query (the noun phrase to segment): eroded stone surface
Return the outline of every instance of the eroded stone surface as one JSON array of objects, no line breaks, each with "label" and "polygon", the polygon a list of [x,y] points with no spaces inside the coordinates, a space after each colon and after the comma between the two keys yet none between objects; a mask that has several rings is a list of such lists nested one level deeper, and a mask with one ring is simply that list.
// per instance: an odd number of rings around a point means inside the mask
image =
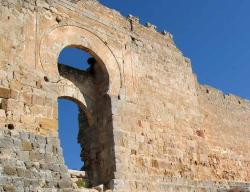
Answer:
[{"label": "eroded stone surface", "polygon": [[[93,189],[76,189],[64,163],[57,132],[57,97],[70,98],[78,103],[82,109],[79,115],[80,127],[78,142],[84,147],[81,156],[85,162],[84,169],[92,187],[103,186],[103,191],[139,191],[143,192],[164,191],[182,192],[187,191],[249,191],[250,185],[250,145],[249,141],[250,127],[250,102],[234,95],[226,95],[211,87],[200,85],[192,72],[190,59],[184,57],[174,44],[172,35],[166,31],[158,33],[155,26],[148,23],[145,27],[139,23],[139,18],[132,16],[125,18],[115,11],[105,7],[93,0],[79,0],[75,1],[65,0],[28,0],[24,1],[0,0],[0,191],[33,192],[97,191]],[[95,57],[96,64],[93,70],[95,75],[71,69],[64,66],[58,68],[57,59],[60,52],[65,46],[74,46],[87,51]]]}]

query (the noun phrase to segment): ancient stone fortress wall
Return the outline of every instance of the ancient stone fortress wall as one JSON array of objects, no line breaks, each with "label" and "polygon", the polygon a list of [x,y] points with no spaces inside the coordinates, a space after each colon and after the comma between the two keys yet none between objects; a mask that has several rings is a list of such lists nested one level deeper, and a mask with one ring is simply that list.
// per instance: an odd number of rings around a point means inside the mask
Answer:
[{"label": "ancient stone fortress wall", "polygon": [[[81,155],[85,163],[84,169],[92,187],[103,185],[105,190],[124,192],[133,191],[149,192],[172,191],[247,191],[250,187],[250,103],[235,96],[225,95],[215,89],[199,85],[192,72],[190,60],[184,57],[176,47],[170,34],[166,32],[160,33],[156,31],[156,27],[148,23],[145,27],[141,25],[138,18],[131,16],[125,18],[115,11],[107,8],[93,0],[0,0],[0,127],[0,191],[30,192],[83,191],[93,191],[89,189],[76,189],[72,182],[67,168],[64,163],[58,135],[57,98],[68,98],[78,103],[81,107],[81,112],[79,117],[80,125],[78,140],[84,149]],[[59,52],[66,47],[77,47],[90,53],[95,59],[93,73],[87,73],[57,63]]]}]

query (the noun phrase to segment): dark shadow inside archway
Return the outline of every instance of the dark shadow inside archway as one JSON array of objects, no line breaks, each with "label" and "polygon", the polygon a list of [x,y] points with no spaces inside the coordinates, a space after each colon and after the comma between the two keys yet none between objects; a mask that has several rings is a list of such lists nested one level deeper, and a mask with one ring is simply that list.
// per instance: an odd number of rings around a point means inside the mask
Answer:
[{"label": "dark shadow inside archway", "polygon": [[[60,76],[72,82],[80,91],[86,102],[86,107],[76,98],[65,96],[61,98],[73,101],[79,105],[78,119],[79,129],[77,139],[69,135],[64,138],[60,138],[61,143],[69,143],[67,140],[72,140],[79,143],[81,151],[79,155],[83,161],[81,170],[85,170],[90,186],[96,186],[102,184],[104,185],[106,189],[110,189],[115,170],[115,159],[114,148],[113,127],[111,105],[111,99],[106,93],[108,89],[108,82],[109,80],[107,72],[103,67],[104,67],[100,59],[92,54],[84,53],[83,49],[82,50],[75,46],[72,47],[68,47],[62,50],[58,60],[58,69]],[[75,55],[83,53],[77,61],[78,63],[73,62],[73,65],[67,61]],[[63,144],[62,146],[64,155],[71,155],[66,153]],[[65,112],[69,116],[73,115],[69,110]],[[60,132],[70,128],[63,128],[59,127]],[[76,168],[78,167],[70,164],[70,168]],[[77,53],[67,53],[73,51],[77,51]],[[70,150],[75,151],[74,146]],[[65,55],[67,59],[62,59]],[[85,68],[81,66],[85,64]],[[65,157],[65,162],[66,160],[68,157]],[[60,103],[60,97],[59,99],[59,105]],[[64,141],[61,139],[67,139]],[[70,123],[68,123],[69,127]]]}]

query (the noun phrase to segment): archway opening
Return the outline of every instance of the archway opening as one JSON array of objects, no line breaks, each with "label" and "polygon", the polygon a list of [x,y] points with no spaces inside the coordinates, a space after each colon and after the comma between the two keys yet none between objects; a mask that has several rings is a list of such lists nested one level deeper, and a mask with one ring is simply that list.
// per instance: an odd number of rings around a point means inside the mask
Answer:
[{"label": "archway opening", "polygon": [[[62,90],[67,90],[67,91],[60,93],[60,98],[68,99],[77,103],[80,106],[77,117],[77,112],[73,113],[66,109],[66,116],[75,116],[74,119],[78,118],[79,131],[76,140],[76,135],[72,136],[66,133],[59,133],[59,136],[64,134],[66,137],[60,137],[65,161],[69,168],[78,169],[79,167],[79,158],[76,165],[74,165],[74,159],[67,163],[69,157],[64,156],[72,155],[66,152],[67,148],[71,148],[71,150],[79,151],[79,144],[77,147],[71,146],[64,149],[65,145],[70,145],[70,143],[80,144],[80,156],[82,161],[83,161],[81,170],[85,171],[90,186],[96,186],[104,183],[105,188],[109,189],[113,178],[114,180],[115,164],[113,128],[111,106],[111,100],[107,93],[109,86],[109,76],[105,67],[101,59],[90,50],[79,46],[71,46],[63,49],[60,54],[58,60],[58,71],[64,83],[59,85],[62,86]],[[59,132],[71,130],[70,123],[71,122],[63,124],[68,127],[60,127]],[[61,114],[59,110],[59,120],[60,122]],[[75,58],[79,58],[77,60],[73,61]],[[59,98],[59,104],[61,102]],[[71,164],[69,167],[68,163]]]}]

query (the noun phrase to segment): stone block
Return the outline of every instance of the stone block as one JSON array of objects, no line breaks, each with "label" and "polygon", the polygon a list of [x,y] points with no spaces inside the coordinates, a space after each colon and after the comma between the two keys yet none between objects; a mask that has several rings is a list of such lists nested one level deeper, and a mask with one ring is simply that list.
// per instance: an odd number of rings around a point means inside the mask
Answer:
[{"label": "stone block", "polygon": [[[31,190],[35,191],[35,189],[37,189],[41,188],[41,181],[40,181],[36,179],[25,179],[24,182],[24,187],[28,188],[27,189],[27,191]],[[47,192],[47,188],[46,190],[42,191],[43,192]],[[48,192],[52,192],[54,191],[50,191]]]},{"label": "stone block", "polygon": [[42,118],[41,117],[40,123],[40,127],[44,129],[52,130],[55,129],[53,130],[57,129],[58,125],[58,121],[56,119]]},{"label": "stone block", "polygon": [[46,137],[38,135],[36,135],[35,138],[37,143],[39,143],[39,145],[44,146],[46,145],[47,139]]},{"label": "stone block", "polygon": [[20,139],[24,140],[28,140],[30,136],[31,135],[27,132],[22,132],[18,133],[20,134]]},{"label": "stone block", "polygon": [[29,151],[21,151],[21,150],[17,152],[17,156],[21,159],[20,160],[25,162],[29,161]]},{"label": "stone block", "polygon": [[17,176],[20,177],[25,177],[25,172],[26,170],[22,168],[18,168],[16,169],[17,171]]},{"label": "stone block", "polygon": [[5,165],[3,169],[4,173],[4,174],[12,176],[17,174],[17,172],[16,168],[8,165],[6,165],[6,167]]},{"label": "stone block", "polygon": [[0,118],[6,118],[6,114],[5,110],[1,109],[0,110]]},{"label": "stone block", "polygon": [[33,114],[35,116],[42,116],[46,117],[47,113],[47,111],[45,107],[41,105],[32,105],[30,108],[31,114]]},{"label": "stone block", "polygon": [[12,148],[13,146],[13,139],[8,137],[3,137],[5,138],[1,138],[0,141],[0,148]]},{"label": "stone block", "polygon": [[72,186],[72,182],[68,179],[62,179],[64,180],[60,180],[58,183],[58,187],[62,189],[67,188],[71,188]]},{"label": "stone block", "polygon": [[10,184],[7,184],[3,185],[3,188],[4,192],[16,192],[16,188],[12,185]]},{"label": "stone block", "polygon": [[30,158],[30,161],[37,162],[44,159],[44,154],[38,152],[30,151],[30,156],[29,154]]},{"label": "stone block", "polygon": [[48,97],[46,97],[44,102],[46,106],[52,107],[53,105],[53,99]]},{"label": "stone block", "polygon": [[54,158],[53,153],[52,152],[48,153],[46,151],[45,155],[44,159],[45,157],[45,162],[48,162],[55,161]]},{"label": "stone block", "polygon": [[23,93],[22,94],[22,100],[23,100],[25,104],[30,105],[31,105],[32,100],[32,96],[31,93],[25,92]]},{"label": "stone block", "polygon": [[72,170],[69,169],[68,171],[72,179],[73,178],[85,178],[86,177],[86,173],[84,171]]},{"label": "stone block", "polygon": [[43,88],[42,87],[42,82],[43,81],[40,80],[36,81],[36,87],[39,89]]},{"label": "stone block", "polygon": [[25,151],[32,151],[33,148],[31,143],[28,141],[22,141],[22,150]]},{"label": "stone block", "polygon": [[26,124],[31,125],[35,124],[35,117],[32,115],[21,115],[21,122]]},{"label": "stone block", "polygon": [[104,185],[100,185],[93,188],[99,192],[104,192]]},{"label": "stone block", "polygon": [[15,90],[11,89],[10,92],[10,98],[15,99],[17,99],[19,95],[19,92]]},{"label": "stone block", "polygon": [[10,98],[10,89],[6,88],[0,87],[0,98],[5,98],[6,99]]},{"label": "stone block", "polygon": [[47,136],[51,134],[52,133],[54,132],[48,129],[39,128],[39,134],[44,135],[42,136]]},{"label": "stone block", "polygon": [[32,95],[32,104],[35,105],[42,105],[43,107],[44,103],[45,98],[41,96],[37,95]]},{"label": "stone block", "polygon": [[20,84],[22,83],[16,80],[12,81],[10,83],[10,88],[14,90],[21,91],[21,90],[23,86],[24,85]]},{"label": "stone block", "polygon": [[2,105],[4,110],[5,109],[7,111],[11,111],[13,112],[14,110],[15,114],[21,115],[19,114],[22,113],[23,113],[24,105],[25,104],[21,101],[19,101],[12,99],[4,99]]}]

